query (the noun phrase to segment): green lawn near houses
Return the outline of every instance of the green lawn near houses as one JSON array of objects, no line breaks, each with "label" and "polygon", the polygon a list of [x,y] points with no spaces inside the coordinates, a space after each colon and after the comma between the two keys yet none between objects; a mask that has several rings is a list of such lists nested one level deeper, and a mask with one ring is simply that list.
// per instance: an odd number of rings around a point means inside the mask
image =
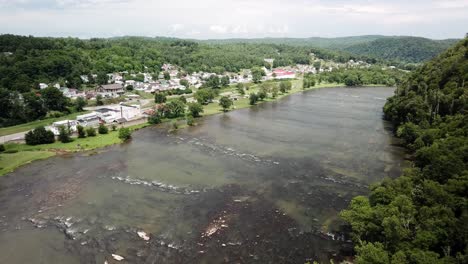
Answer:
[{"label": "green lawn near houses", "polygon": [[17,125],[16,126],[12,126],[0,128],[0,136],[2,136],[28,131],[35,128],[39,126],[46,126],[51,124],[54,122],[64,120],[68,120],[68,119],[72,120],[76,119],[76,116],[88,113],[89,112],[78,112],[56,118],[49,118],[26,123]]}]

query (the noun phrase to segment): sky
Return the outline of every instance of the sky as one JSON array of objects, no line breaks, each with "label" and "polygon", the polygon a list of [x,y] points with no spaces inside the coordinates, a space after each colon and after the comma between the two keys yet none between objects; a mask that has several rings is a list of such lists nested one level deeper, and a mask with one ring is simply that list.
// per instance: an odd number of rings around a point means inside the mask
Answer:
[{"label": "sky", "polygon": [[12,34],[42,36],[92,38],[90,37],[136,36],[161,36],[198,39],[285,37],[334,37],[377,34],[382,35],[406,35],[427,37],[435,39],[462,38],[468,31],[468,0],[395,0],[391,1],[375,0],[249,0],[90,0],[0,0],[0,34]]}]

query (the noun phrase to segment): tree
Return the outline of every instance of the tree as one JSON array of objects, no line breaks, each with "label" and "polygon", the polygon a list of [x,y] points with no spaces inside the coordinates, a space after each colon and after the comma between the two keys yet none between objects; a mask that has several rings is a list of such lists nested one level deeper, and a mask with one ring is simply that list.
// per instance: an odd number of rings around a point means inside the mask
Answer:
[{"label": "tree", "polygon": [[245,94],[244,85],[243,83],[239,83],[236,85],[236,89],[239,93],[239,94],[243,95]]},{"label": "tree", "polygon": [[197,101],[201,104],[205,105],[212,101],[214,98],[214,92],[210,89],[199,89],[195,94],[194,96]]},{"label": "tree", "polygon": [[105,72],[99,72],[97,75],[97,76],[96,80],[97,84],[102,85],[107,84],[109,79],[109,78]]},{"label": "tree", "polygon": [[225,76],[221,77],[220,83],[222,87],[226,87],[229,86],[230,82],[229,76]]},{"label": "tree", "polygon": [[171,118],[175,118],[184,116],[185,112],[185,105],[182,101],[178,100],[174,100],[166,104],[167,108],[167,110],[165,114],[166,117]]},{"label": "tree", "polygon": [[119,139],[123,140],[121,141],[126,141],[130,139],[131,139],[131,130],[128,128],[120,128],[119,131],[119,136],[118,134]]},{"label": "tree", "polygon": [[161,92],[156,92],[155,95],[155,103],[159,104],[164,103],[165,103],[167,99],[165,94]]},{"label": "tree", "polygon": [[205,86],[211,88],[215,89],[220,87],[220,79],[219,77],[215,75],[210,75],[212,76],[209,76],[205,83]]},{"label": "tree", "polygon": [[101,134],[108,134],[108,129],[104,124],[100,124],[98,128],[98,133]]},{"label": "tree", "polygon": [[185,104],[187,103],[187,101],[186,97],[182,95],[183,96],[181,96],[177,99],[181,101]]},{"label": "tree", "polygon": [[50,112],[50,110],[57,111],[65,111],[67,106],[68,106],[68,98],[65,97],[61,91],[54,87],[49,87],[42,90],[41,91],[41,95],[44,101],[44,103],[46,107]]},{"label": "tree", "polygon": [[75,101],[75,108],[77,112],[79,112],[83,111],[85,106],[87,105],[87,100],[82,97],[78,97]]},{"label": "tree", "polygon": [[189,88],[189,84],[188,80],[184,79],[181,79],[179,83],[181,85],[186,86],[184,87]]},{"label": "tree", "polygon": [[133,91],[134,90],[134,86],[132,85],[127,85],[126,88],[127,91]]},{"label": "tree", "polygon": [[96,136],[96,132],[95,128],[91,127],[89,127],[86,129],[86,133],[88,137],[94,137]]},{"label": "tree", "polygon": [[96,104],[97,106],[101,106],[104,105],[103,99],[102,95],[98,94],[96,97]]},{"label": "tree", "polygon": [[349,74],[344,78],[344,82],[346,86],[357,86],[362,84],[361,80],[360,80],[358,75],[356,74]]},{"label": "tree", "polygon": [[187,115],[186,117],[186,121],[187,125],[192,126],[194,125],[194,117],[190,115]]},{"label": "tree", "polygon": [[199,117],[201,112],[202,114],[203,112],[203,106],[199,103],[194,102],[192,103],[188,103],[188,110],[191,116],[194,117]]},{"label": "tree", "polygon": [[264,76],[266,75],[263,69],[262,69],[258,67],[255,67],[251,69],[252,74],[252,78],[254,83],[258,83],[261,82],[262,76]]},{"label": "tree", "polygon": [[272,97],[275,98],[277,97],[279,89],[277,85],[276,85],[272,87]]},{"label": "tree", "polygon": [[148,122],[148,123],[153,124],[158,124],[162,122],[162,117],[160,112],[159,111],[155,111],[150,117],[149,115]]},{"label": "tree", "polygon": [[320,61],[315,61],[313,64],[314,68],[318,71],[320,70],[321,66],[321,61],[319,60]]},{"label": "tree", "polygon": [[249,96],[249,101],[250,105],[255,105],[258,100],[258,98],[257,94],[253,93],[252,92]]},{"label": "tree", "polygon": [[52,131],[46,130],[45,127],[41,126],[32,130],[25,134],[25,138],[26,144],[30,145],[47,144],[54,143],[55,141],[55,136]]},{"label": "tree", "polygon": [[84,138],[86,137],[86,133],[84,127],[80,125],[77,126],[78,138]]},{"label": "tree", "polygon": [[292,89],[292,83],[289,81],[282,81],[281,83],[280,81],[280,86],[279,90],[280,88],[281,93],[285,93]]},{"label": "tree", "polygon": [[223,109],[224,112],[228,111],[231,106],[233,105],[233,100],[226,96],[224,96],[220,98],[219,104]]},{"label": "tree", "polygon": [[65,143],[71,142],[72,140],[70,136],[70,130],[64,126],[60,126],[59,129],[59,133],[58,138],[60,142]]},{"label": "tree", "polygon": [[[31,92],[23,94],[23,98],[25,115],[28,120],[36,120],[45,117],[47,113],[47,109],[42,98],[35,93],[34,92]],[[10,103],[9,101],[8,104]]]},{"label": "tree", "polygon": [[168,73],[170,72],[164,72],[163,75],[165,80],[170,80],[171,78],[170,74]]}]

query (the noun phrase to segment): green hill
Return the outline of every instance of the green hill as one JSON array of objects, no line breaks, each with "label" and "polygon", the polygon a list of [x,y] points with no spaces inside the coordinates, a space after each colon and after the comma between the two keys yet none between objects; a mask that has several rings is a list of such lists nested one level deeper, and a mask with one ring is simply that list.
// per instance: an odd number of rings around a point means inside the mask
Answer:
[{"label": "green hill", "polygon": [[234,39],[212,40],[199,41],[203,43],[216,44],[249,43],[262,44],[279,44],[295,46],[302,46],[343,51],[356,56],[362,56],[399,63],[418,63],[426,61],[434,57],[451,46],[458,40],[454,39],[440,40],[433,40],[420,37],[398,36],[365,35],[363,36],[357,36],[330,38],[313,37],[309,38],[269,38],[247,39]]},{"label": "green hill", "polygon": [[456,40],[434,40],[417,37],[385,37],[366,42],[355,44],[344,48],[344,50],[354,54],[363,55],[378,58],[391,61],[398,61],[410,63],[419,63],[433,58],[456,42]]},{"label": "green hill", "polygon": [[468,235],[468,152],[468,65],[468,37],[422,66],[397,88],[394,96],[389,98],[384,108],[385,118],[395,125],[397,136],[401,138],[411,155],[413,166],[405,170],[403,174],[396,179],[386,179],[382,183],[372,186],[369,197],[358,196],[353,199],[348,209],[342,212],[342,217],[350,224],[357,254],[355,263],[467,263]]}]

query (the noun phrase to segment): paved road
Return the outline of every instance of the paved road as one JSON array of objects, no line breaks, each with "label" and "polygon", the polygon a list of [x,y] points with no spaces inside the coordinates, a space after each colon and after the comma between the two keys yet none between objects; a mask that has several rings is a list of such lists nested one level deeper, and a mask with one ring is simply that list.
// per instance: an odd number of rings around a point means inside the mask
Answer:
[{"label": "paved road", "polygon": [[25,134],[29,131],[24,131],[26,132],[21,132],[13,134],[2,136],[0,136],[0,144],[1,144],[12,141],[23,141]]}]

